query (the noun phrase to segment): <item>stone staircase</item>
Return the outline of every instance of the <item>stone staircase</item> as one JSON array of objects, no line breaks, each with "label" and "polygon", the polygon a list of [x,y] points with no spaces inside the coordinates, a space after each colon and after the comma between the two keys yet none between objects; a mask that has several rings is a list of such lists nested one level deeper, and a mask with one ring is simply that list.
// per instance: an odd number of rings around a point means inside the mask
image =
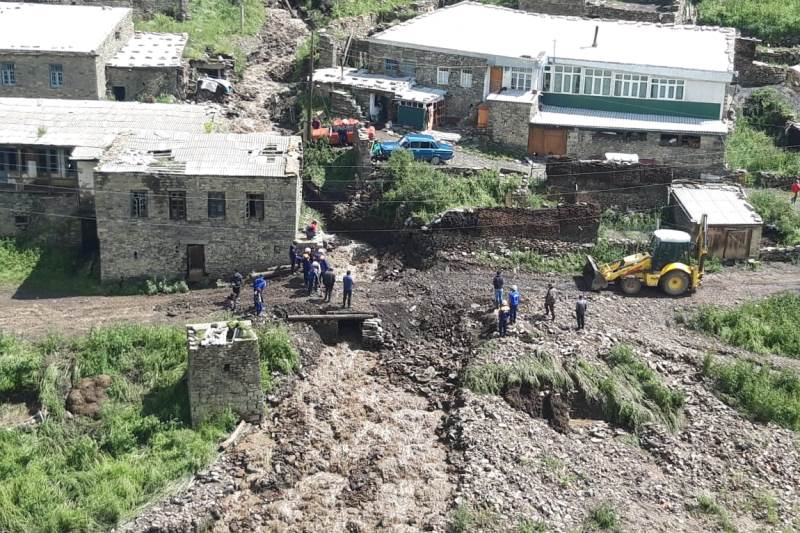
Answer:
[{"label": "stone staircase", "polygon": [[343,90],[330,90],[330,112],[333,117],[366,119],[366,117],[361,107],[349,93]]}]

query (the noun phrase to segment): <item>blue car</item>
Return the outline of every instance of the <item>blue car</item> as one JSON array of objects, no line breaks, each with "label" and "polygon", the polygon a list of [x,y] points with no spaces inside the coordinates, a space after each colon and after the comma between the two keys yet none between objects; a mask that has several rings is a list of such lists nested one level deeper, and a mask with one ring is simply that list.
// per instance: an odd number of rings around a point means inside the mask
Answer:
[{"label": "blue car", "polygon": [[432,136],[424,134],[409,134],[404,136],[396,142],[380,142],[375,152],[378,158],[383,159],[388,159],[394,151],[400,149],[409,150],[413,155],[415,160],[422,160],[437,164],[454,158],[454,149],[452,145],[438,141]]}]

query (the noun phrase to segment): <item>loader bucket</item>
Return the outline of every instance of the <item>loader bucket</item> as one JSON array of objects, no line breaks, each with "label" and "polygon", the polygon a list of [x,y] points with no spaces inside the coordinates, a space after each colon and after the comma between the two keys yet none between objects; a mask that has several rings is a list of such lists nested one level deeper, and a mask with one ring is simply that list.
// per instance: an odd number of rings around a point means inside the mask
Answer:
[{"label": "loader bucket", "polygon": [[598,268],[596,260],[590,255],[587,255],[587,260],[583,269],[584,282],[586,287],[590,290],[597,291],[605,288],[608,286],[608,282]]}]

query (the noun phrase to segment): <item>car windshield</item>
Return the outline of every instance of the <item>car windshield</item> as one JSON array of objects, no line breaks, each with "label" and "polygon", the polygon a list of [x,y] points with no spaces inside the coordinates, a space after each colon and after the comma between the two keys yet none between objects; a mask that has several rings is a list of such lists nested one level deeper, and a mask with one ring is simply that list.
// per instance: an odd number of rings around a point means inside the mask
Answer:
[{"label": "car windshield", "polygon": [[398,142],[398,143],[400,146],[407,147],[409,144],[408,139],[404,135],[403,138],[402,136]]}]

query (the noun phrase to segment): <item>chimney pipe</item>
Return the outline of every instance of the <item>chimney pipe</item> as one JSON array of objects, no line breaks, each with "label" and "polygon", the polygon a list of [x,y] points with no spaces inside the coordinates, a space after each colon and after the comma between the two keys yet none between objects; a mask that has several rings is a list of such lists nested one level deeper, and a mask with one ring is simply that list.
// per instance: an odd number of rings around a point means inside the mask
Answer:
[{"label": "chimney pipe", "polygon": [[594,34],[594,38],[593,42],[592,47],[597,47],[597,41],[599,30],[599,25],[596,25]]}]

